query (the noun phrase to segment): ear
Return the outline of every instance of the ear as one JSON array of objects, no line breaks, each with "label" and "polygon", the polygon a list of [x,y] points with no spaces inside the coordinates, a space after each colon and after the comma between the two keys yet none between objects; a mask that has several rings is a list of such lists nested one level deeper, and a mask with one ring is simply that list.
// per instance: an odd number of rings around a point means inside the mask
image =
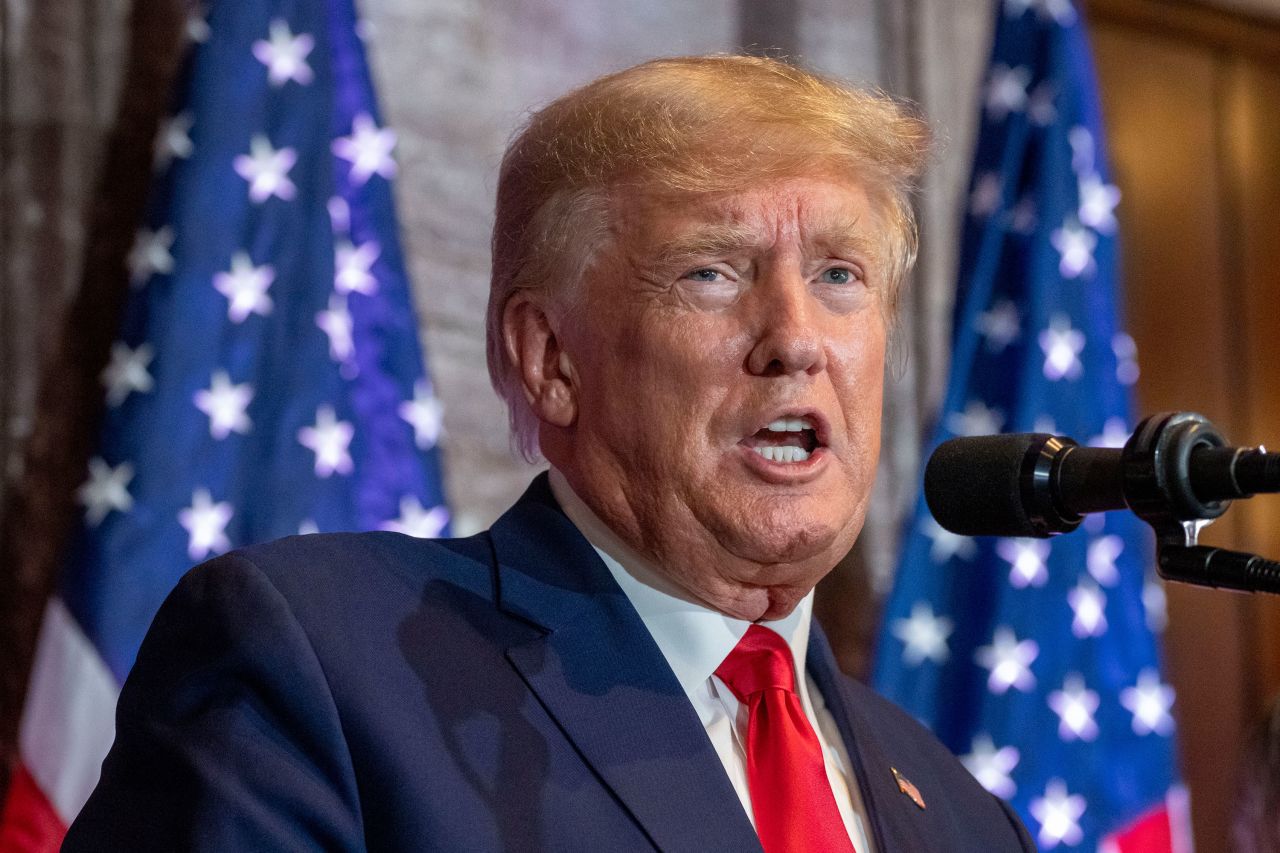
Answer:
[{"label": "ear", "polygon": [[544,308],[525,291],[512,296],[505,305],[503,313],[503,338],[507,354],[520,376],[526,398],[535,414],[544,422],[561,427],[569,427],[576,418],[576,376],[571,360],[562,345]]}]

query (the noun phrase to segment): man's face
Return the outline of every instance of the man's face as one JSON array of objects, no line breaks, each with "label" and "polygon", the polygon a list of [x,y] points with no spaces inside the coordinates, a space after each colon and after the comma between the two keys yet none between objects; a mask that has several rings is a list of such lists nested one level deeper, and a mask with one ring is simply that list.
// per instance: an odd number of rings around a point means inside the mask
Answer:
[{"label": "man's face", "polygon": [[619,196],[613,239],[587,270],[577,307],[557,324],[560,343],[572,366],[577,418],[563,433],[555,462],[578,494],[623,538],[695,598],[725,613],[751,620],[784,616],[850,548],[862,525],[877,462],[886,340],[884,226],[862,187],[852,178],[781,178],[742,192],[698,196],[631,192]]}]

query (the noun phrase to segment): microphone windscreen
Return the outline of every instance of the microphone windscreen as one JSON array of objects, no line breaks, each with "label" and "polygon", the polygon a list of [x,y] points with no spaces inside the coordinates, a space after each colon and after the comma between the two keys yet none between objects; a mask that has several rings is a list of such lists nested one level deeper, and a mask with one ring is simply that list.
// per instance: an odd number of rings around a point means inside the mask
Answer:
[{"label": "microphone windscreen", "polygon": [[957,438],[942,443],[931,456],[925,469],[924,484],[926,501],[933,516],[944,529],[965,536],[1000,536],[1023,537],[1036,534],[1022,495],[1021,482],[1024,463],[1029,451],[1040,447],[1049,436],[1041,434],[1002,434],[986,436]]}]

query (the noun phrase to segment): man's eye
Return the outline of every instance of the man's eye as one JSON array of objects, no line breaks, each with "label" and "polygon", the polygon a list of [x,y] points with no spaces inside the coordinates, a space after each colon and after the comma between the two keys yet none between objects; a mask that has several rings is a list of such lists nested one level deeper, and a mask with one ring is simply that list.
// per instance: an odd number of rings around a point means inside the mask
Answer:
[{"label": "man's eye", "polygon": [[713,282],[719,279],[722,275],[718,270],[711,268],[699,268],[688,273],[683,277],[700,282]]},{"label": "man's eye", "polygon": [[835,267],[822,271],[821,278],[824,283],[839,284],[848,284],[857,280],[856,274],[850,269],[839,267]]}]

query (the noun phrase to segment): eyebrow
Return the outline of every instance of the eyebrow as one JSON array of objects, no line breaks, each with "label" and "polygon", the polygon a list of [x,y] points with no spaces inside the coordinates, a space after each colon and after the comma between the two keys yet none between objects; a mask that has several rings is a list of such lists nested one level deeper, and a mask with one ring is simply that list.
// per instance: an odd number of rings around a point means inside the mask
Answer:
[{"label": "eyebrow", "polygon": [[[719,255],[735,250],[752,247],[760,243],[759,234],[752,228],[731,223],[720,223],[703,226],[665,242],[654,256],[651,266],[656,269],[678,264],[693,258]],[[878,258],[877,242],[867,237],[857,219],[826,224],[809,235],[806,243],[833,253],[863,255],[873,259]]]},{"label": "eyebrow", "polygon": [[883,241],[883,234],[869,234],[861,220],[851,219],[832,223],[815,231],[807,242],[811,245],[821,247],[838,254],[850,254],[861,255],[873,260],[878,260],[880,255],[879,248]]},{"label": "eyebrow", "polygon": [[653,266],[659,268],[665,267],[696,257],[718,255],[733,250],[749,247],[759,243],[759,236],[752,228],[726,223],[706,225],[663,243],[659,251],[655,253]]}]

